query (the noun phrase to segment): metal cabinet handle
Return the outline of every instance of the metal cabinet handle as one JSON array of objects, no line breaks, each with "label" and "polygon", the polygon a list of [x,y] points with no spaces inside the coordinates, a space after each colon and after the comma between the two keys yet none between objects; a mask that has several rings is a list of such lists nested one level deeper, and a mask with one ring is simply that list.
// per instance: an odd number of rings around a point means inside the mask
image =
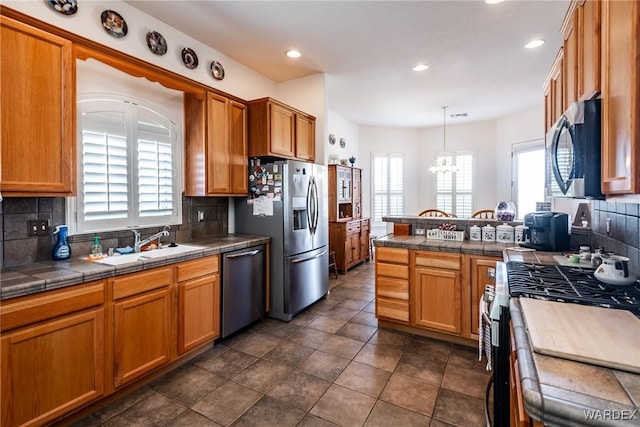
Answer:
[{"label": "metal cabinet handle", "polygon": [[228,255],[227,258],[235,258],[247,256],[253,256],[262,251],[260,250],[255,250],[251,251],[245,252],[238,254]]}]

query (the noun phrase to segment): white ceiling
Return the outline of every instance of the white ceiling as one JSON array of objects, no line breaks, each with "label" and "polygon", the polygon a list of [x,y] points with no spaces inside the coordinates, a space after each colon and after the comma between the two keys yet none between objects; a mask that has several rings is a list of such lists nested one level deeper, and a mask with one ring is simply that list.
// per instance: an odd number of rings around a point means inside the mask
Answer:
[{"label": "white ceiling", "polygon": [[[448,114],[469,113],[467,118],[446,119],[448,124],[493,119],[541,104],[543,98],[542,85],[562,41],[560,27],[570,0],[510,0],[492,7],[481,0],[417,1],[228,1],[184,0],[180,1],[133,0],[128,3],[268,77],[279,82],[320,72],[327,74],[327,103],[330,110],[358,124],[406,127],[422,127],[442,124],[442,106],[449,106]],[[532,38],[543,38],[548,43],[535,50],[524,49],[523,45]],[[283,53],[290,48],[299,49],[304,56],[296,60],[288,59]],[[426,63],[431,68],[418,74],[410,69],[416,63]]]}]

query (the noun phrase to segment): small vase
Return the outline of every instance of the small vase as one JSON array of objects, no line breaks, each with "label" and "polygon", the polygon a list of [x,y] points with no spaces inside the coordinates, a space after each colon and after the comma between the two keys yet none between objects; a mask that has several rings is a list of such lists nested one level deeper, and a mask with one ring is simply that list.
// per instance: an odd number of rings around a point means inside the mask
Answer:
[{"label": "small vase", "polygon": [[501,201],[497,203],[494,214],[495,219],[501,221],[512,221],[515,219],[516,211],[516,207],[514,203],[509,201]]},{"label": "small vase", "polygon": [[353,156],[348,159],[351,164],[352,168],[354,164],[356,160],[357,159]]}]

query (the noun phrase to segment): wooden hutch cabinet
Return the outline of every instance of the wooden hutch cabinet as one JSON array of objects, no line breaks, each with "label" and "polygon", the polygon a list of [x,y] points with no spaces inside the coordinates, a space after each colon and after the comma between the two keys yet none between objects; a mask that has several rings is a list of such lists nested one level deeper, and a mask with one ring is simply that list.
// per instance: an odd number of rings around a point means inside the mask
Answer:
[{"label": "wooden hutch cabinet", "polygon": [[329,165],[328,169],[329,185],[329,230],[330,250],[335,252],[338,271],[345,273],[350,268],[362,262],[370,260],[369,245],[370,220],[361,216],[361,169],[339,165]]}]

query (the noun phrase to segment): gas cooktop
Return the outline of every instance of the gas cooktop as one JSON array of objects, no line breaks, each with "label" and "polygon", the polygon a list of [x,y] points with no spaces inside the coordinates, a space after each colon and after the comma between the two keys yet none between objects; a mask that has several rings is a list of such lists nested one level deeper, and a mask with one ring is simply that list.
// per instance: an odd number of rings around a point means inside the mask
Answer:
[{"label": "gas cooktop", "polygon": [[509,294],[514,297],[527,297],[553,301],[568,302],[587,305],[629,310],[640,317],[640,283],[624,286],[615,286],[607,285],[597,280],[593,274],[593,269],[555,265],[544,265],[509,261],[507,267]]}]

